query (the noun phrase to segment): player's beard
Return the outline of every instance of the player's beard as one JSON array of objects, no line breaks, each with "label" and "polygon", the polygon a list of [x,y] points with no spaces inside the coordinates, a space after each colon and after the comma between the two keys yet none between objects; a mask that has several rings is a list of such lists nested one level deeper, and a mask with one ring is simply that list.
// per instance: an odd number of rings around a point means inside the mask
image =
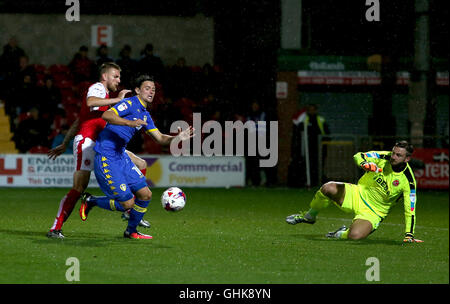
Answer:
[{"label": "player's beard", "polygon": [[406,166],[406,162],[402,162],[400,163],[395,165],[391,163],[391,166],[394,172],[399,172],[404,170]]},{"label": "player's beard", "polygon": [[109,84],[108,85],[108,90],[112,92],[113,92],[117,91],[118,85],[114,85],[113,83]]}]

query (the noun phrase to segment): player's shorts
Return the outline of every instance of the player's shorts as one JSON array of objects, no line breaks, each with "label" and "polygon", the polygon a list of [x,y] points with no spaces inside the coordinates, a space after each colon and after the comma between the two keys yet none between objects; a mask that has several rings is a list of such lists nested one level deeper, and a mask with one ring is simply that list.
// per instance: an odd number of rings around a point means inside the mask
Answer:
[{"label": "player's shorts", "polygon": [[359,186],[354,184],[345,183],[345,197],[341,207],[340,207],[343,211],[348,212],[352,212],[356,215],[352,220],[361,219],[369,221],[372,225],[372,231],[377,229],[384,218],[375,210],[373,208],[370,203],[365,200],[361,194],[361,190]]},{"label": "player's shorts", "polygon": [[132,198],[134,193],[147,186],[146,178],[139,169],[135,166],[125,151],[120,158],[112,158],[104,156],[99,153],[96,154],[94,162],[94,171],[98,184],[105,195],[120,202],[126,201]]},{"label": "player's shorts", "polygon": [[82,170],[91,171],[94,169],[94,165],[95,151],[94,152],[95,141],[94,141],[88,137],[84,137],[83,135],[76,135],[73,142],[73,150],[76,168],[76,171]]}]

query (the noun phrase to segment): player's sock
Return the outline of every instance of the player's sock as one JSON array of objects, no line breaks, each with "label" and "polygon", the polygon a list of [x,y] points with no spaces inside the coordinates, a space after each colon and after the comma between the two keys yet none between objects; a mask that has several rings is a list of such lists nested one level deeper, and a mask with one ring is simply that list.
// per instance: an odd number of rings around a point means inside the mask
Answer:
[{"label": "player's sock", "polygon": [[130,217],[128,221],[128,225],[126,230],[130,233],[138,232],[137,231],[137,226],[144,216],[147,210],[147,206],[149,205],[150,201],[138,200],[136,199],[133,207],[130,212]]},{"label": "player's sock", "polygon": [[74,208],[77,202],[81,195],[81,193],[74,189],[71,189],[62,199],[60,202],[60,205],[53,225],[50,230],[61,230],[63,224],[67,219],[70,215]]},{"label": "player's sock", "polygon": [[337,238],[344,239],[348,239],[348,237],[349,229],[345,229],[347,230],[337,232],[336,235]]},{"label": "player's sock", "polygon": [[310,208],[306,214],[305,213],[305,218],[309,220],[315,220],[319,212],[330,204],[330,199],[319,190],[316,193],[313,199],[310,204]]},{"label": "player's sock", "polygon": [[97,206],[104,209],[112,211],[121,211],[121,212],[125,211],[124,207],[116,200],[110,198],[105,196],[91,196],[88,203],[92,205],[93,206]]}]

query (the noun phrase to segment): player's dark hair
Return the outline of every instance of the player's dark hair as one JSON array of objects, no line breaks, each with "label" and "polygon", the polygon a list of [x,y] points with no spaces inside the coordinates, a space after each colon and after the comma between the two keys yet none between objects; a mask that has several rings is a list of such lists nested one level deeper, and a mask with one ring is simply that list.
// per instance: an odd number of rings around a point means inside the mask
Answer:
[{"label": "player's dark hair", "polygon": [[101,75],[105,73],[110,69],[112,68],[118,70],[120,73],[121,71],[121,70],[120,66],[113,62],[106,62],[102,64],[99,69],[99,77],[101,77]]},{"label": "player's dark hair", "polygon": [[134,87],[136,88],[140,88],[143,82],[148,81],[155,82],[153,76],[148,75],[144,74],[137,77],[134,82]]},{"label": "player's dark hair", "polygon": [[413,154],[414,149],[413,145],[408,142],[409,141],[404,140],[400,140],[395,143],[394,147],[404,148],[405,149],[407,153],[406,155],[409,156]]}]

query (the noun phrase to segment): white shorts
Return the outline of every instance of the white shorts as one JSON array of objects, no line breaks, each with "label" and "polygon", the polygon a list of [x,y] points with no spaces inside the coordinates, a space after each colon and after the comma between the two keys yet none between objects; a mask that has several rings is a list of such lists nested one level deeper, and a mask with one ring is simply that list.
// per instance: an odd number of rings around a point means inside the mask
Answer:
[{"label": "white shorts", "polygon": [[76,171],[82,170],[89,171],[94,171],[94,166],[95,150],[94,152],[95,141],[87,137],[83,137],[82,135],[76,135],[73,142],[74,160],[75,158]]}]

